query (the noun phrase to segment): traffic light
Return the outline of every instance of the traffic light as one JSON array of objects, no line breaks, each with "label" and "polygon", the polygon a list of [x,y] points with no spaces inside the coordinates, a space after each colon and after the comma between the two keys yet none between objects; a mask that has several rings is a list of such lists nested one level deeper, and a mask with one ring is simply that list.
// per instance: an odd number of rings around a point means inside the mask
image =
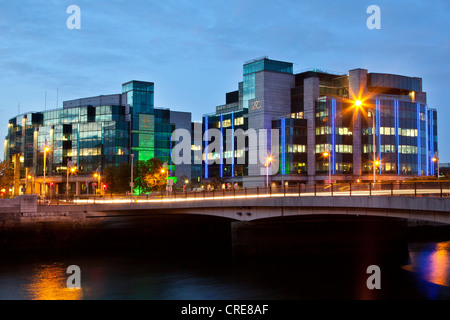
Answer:
[{"label": "traffic light", "polygon": [[53,189],[54,187],[54,182],[51,182],[50,184],[50,188]]},{"label": "traffic light", "polygon": [[103,184],[103,190],[106,191],[107,187],[107,185],[105,184]]}]

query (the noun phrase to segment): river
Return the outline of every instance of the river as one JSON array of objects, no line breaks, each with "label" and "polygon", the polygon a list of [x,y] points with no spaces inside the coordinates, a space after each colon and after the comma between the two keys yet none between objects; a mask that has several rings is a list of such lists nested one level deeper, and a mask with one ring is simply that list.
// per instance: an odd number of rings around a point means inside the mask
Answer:
[{"label": "river", "polygon": [[[366,283],[368,277],[367,266],[360,257],[344,258],[337,256],[305,256],[293,261],[272,261],[234,262],[227,259],[199,259],[179,258],[175,255],[149,258],[145,252],[127,254],[67,252],[57,254],[52,253],[10,257],[4,256],[0,265],[0,300],[54,300],[98,300],[102,299],[149,300],[264,300],[321,299],[450,299],[450,241],[409,243],[409,259],[402,265],[381,265],[381,289],[368,290]],[[76,265],[80,267],[80,289],[68,289],[65,282],[69,276],[66,272],[69,265]]]}]

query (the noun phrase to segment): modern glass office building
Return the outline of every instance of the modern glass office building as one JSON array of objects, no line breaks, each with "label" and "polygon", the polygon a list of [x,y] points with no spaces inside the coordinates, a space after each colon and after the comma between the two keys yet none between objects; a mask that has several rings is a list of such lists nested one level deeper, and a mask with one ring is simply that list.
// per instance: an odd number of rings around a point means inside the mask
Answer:
[{"label": "modern glass office building", "polygon": [[[237,166],[223,165],[227,159],[232,164],[237,162],[237,141],[232,137],[232,147],[227,146],[223,140],[221,149],[210,155],[208,136],[204,146],[208,161],[204,165],[204,179],[219,177],[248,186],[265,186],[268,174],[272,183],[283,184],[290,182],[314,183],[328,180],[337,181],[366,181],[401,180],[415,176],[430,176],[436,173],[435,163],[431,160],[438,154],[437,135],[437,111],[427,105],[426,93],[422,91],[422,78],[370,72],[364,69],[351,70],[345,74],[337,74],[314,69],[294,74],[292,63],[272,60],[265,57],[244,63],[243,69],[243,81],[239,83],[239,91],[228,93],[226,105],[217,107],[215,113],[203,116],[203,129],[231,127],[233,117],[242,117],[243,129],[259,131],[256,144],[249,131],[242,151],[247,160],[253,153],[258,155],[258,162],[247,161],[240,175],[236,170]],[[229,101],[230,96],[235,100]],[[225,141],[231,140],[226,136]]]},{"label": "modern glass office building", "polygon": [[[222,181],[249,187],[291,183],[323,183],[328,180],[362,182],[406,179],[415,176],[431,176],[436,174],[436,164],[432,159],[438,156],[437,129],[437,111],[428,105],[421,78],[382,73],[373,73],[363,69],[356,69],[340,74],[315,69],[294,73],[293,63],[273,60],[264,57],[246,62],[243,66],[243,78],[236,91],[225,93],[225,104],[216,107],[215,112],[203,115],[202,122],[192,122],[190,113],[154,107],[154,82],[132,81],[122,84],[122,93],[65,101],[61,109],[21,114],[9,120],[7,136],[5,140],[5,158],[13,161],[15,173],[14,194],[37,192],[43,189],[45,167],[46,183],[55,183],[56,193],[66,193],[67,166],[70,161],[77,167],[78,175],[70,179],[69,190],[75,194],[92,193],[92,173],[125,162],[158,158],[169,165],[171,175],[192,182]],[[174,161],[172,135],[176,129],[184,129],[190,136],[190,162],[179,163]]]},{"label": "modern glass office building", "polygon": [[[66,193],[68,163],[77,168],[77,175],[70,175],[69,192],[76,194],[91,194],[97,182],[93,177],[94,172],[101,172],[106,166],[116,166],[121,163],[149,159],[155,157],[169,165],[171,175],[178,175],[191,178],[191,166],[180,166],[179,170],[172,164],[171,151],[172,147],[171,136],[175,128],[186,128],[191,130],[191,114],[154,107],[154,84],[150,82],[130,81],[122,85],[122,93],[65,101],[62,109],[26,113],[10,119],[8,125],[8,134],[5,140],[5,158],[13,162],[15,173],[14,194],[31,193],[49,192],[49,184],[53,185],[55,195]],[[46,176],[44,182],[44,167]]]}]

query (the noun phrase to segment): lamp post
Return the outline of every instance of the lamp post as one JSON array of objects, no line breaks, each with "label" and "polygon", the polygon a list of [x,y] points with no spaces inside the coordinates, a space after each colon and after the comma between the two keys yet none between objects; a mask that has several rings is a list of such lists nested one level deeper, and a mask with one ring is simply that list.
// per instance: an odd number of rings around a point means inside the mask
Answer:
[{"label": "lamp post", "polygon": [[272,157],[269,156],[266,160],[265,166],[266,168],[266,185],[268,189],[269,187],[269,168],[270,164],[272,161],[273,160]]},{"label": "lamp post", "polygon": [[166,195],[170,194],[169,193],[169,187],[168,180],[169,170],[165,168],[163,168],[162,170],[161,168],[161,173],[166,175]]},{"label": "lamp post", "polygon": [[330,152],[326,151],[323,154],[324,157],[327,158],[328,158],[328,181],[331,185],[331,159]]},{"label": "lamp post", "polygon": [[46,191],[46,158],[47,152],[51,149],[47,146],[45,146],[44,149],[44,162],[43,179],[43,183],[44,195],[44,199],[45,201]]},{"label": "lamp post", "polygon": [[437,164],[437,179],[439,179],[439,159],[436,155],[435,157],[433,157],[432,161]]},{"label": "lamp post", "polygon": [[30,188],[30,192],[31,194],[35,193],[33,191],[33,180],[32,182],[33,176],[29,174],[27,177],[27,187],[29,183],[30,184],[31,184]]},{"label": "lamp post", "polygon": [[67,161],[67,172],[66,189],[66,198],[68,201],[69,193],[69,173],[72,172],[72,174],[75,170],[75,168],[73,166],[73,162],[71,161]]},{"label": "lamp post", "polygon": [[[372,119],[372,130],[373,142],[372,146],[373,150],[373,176],[374,186],[375,188],[376,178],[376,173],[377,167],[379,164],[379,160],[377,159],[376,152],[376,123],[375,119],[376,115],[376,111],[375,113],[372,107],[370,111]],[[361,108],[363,105],[363,101],[359,100],[355,100],[354,104],[356,108]]]},{"label": "lamp post", "polygon": [[101,176],[99,172],[97,170],[94,174],[94,178],[98,179],[97,180],[97,190],[99,190],[100,195],[101,193],[101,186],[100,188],[101,182]]}]

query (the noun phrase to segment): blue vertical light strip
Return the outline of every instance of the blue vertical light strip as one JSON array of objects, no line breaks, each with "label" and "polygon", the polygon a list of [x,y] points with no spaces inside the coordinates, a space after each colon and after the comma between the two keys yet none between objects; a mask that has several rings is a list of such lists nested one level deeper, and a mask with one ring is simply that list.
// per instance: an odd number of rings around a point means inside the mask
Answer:
[{"label": "blue vertical light strip", "polygon": [[284,175],[286,174],[286,120],[287,119],[283,118],[281,120],[281,174]]},{"label": "blue vertical light strip", "polygon": [[429,138],[428,134],[429,130],[428,111],[428,106],[425,106],[425,134],[426,152],[426,175],[429,176],[430,172],[430,156],[429,151],[430,153],[429,144]]},{"label": "blue vertical light strip", "polygon": [[[430,132],[430,157],[431,159],[434,158],[435,153],[434,146],[434,127],[432,110],[428,110],[429,114]],[[435,174],[435,164],[432,160],[430,161],[431,165],[431,175],[434,176]]]},{"label": "blue vertical light strip", "polygon": [[205,145],[205,166],[204,175],[205,179],[209,179],[208,168],[209,170],[208,165],[208,142],[209,136],[208,138],[209,121],[208,116],[206,116],[204,121],[205,125],[205,131],[204,135]]},{"label": "blue vertical light strip", "polygon": [[399,146],[400,148],[399,137],[399,107],[398,100],[394,100],[394,104],[395,124],[395,130],[396,142],[397,162],[397,174],[400,175],[400,153]]},{"label": "blue vertical light strip", "polygon": [[231,162],[232,160],[231,167],[231,177],[234,177],[235,169],[235,154],[234,135],[234,123],[235,115],[233,110],[231,117],[232,117],[231,120],[232,131],[231,136],[231,149],[232,147],[231,154]]},{"label": "blue vertical light strip", "polygon": [[332,148],[331,152],[332,156],[332,173],[336,175],[336,100],[332,98],[331,113],[331,122],[332,120],[331,126],[332,144]]},{"label": "blue vertical light strip", "polygon": [[[380,162],[382,157],[381,154],[381,141],[382,143],[381,136],[381,103],[380,99],[376,99],[376,134],[378,137],[378,146],[377,151],[379,160]],[[379,170],[379,174],[383,173],[382,172],[382,169],[380,164]]]},{"label": "blue vertical light strip", "polygon": [[224,143],[223,134],[223,114],[221,114],[220,117],[220,127],[221,131],[220,148],[220,177],[223,178],[223,176],[224,154],[223,141]]},{"label": "blue vertical light strip", "polygon": [[418,103],[416,104],[417,110],[417,134],[417,163],[418,173],[417,171],[418,176],[421,176],[421,149],[420,130],[420,103]]}]

